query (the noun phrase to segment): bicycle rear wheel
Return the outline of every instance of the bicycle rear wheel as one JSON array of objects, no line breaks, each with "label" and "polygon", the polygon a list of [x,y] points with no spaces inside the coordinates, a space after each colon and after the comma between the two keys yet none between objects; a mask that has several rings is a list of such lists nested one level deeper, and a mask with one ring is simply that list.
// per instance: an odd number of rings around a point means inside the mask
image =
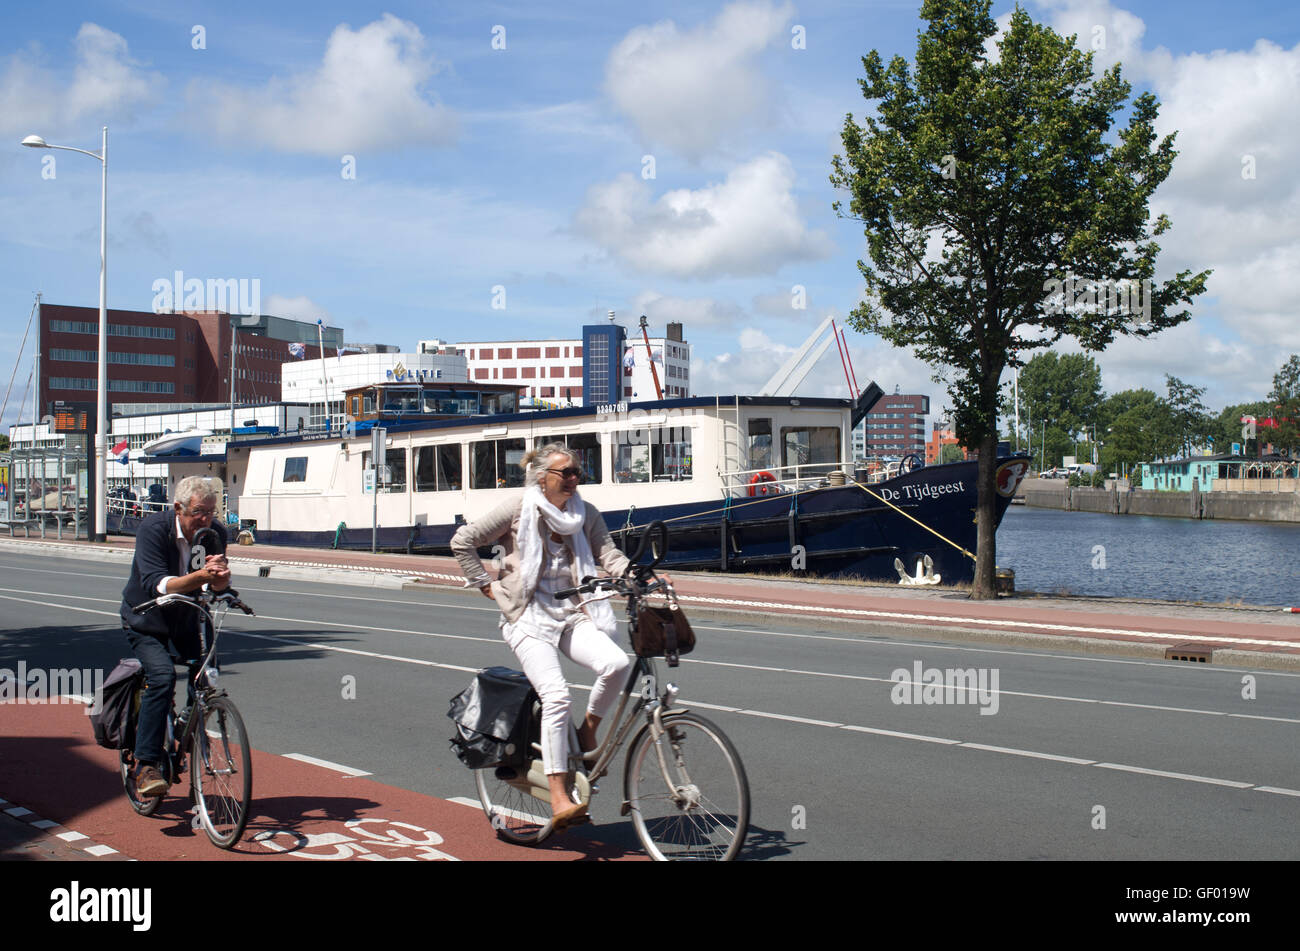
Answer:
[{"label": "bicycle rear wheel", "polygon": [[218,847],[228,849],[239,839],[247,823],[252,791],[251,750],[242,718],[228,697],[218,697],[202,705],[203,722],[197,725],[191,738],[190,765],[192,784],[197,812],[208,837]]},{"label": "bicycle rear wheel", "polygon": [[710,721],[690,713],[667,714],[664,719],[665,732],[656,744],[648,726],[637,735],[629,751],[624,780],[625,794],[636,831],[649,856],[658,861],[731,861],[739,854],[745,839],[750,811],[749,784],[738,754],[727,736]]},{"label": "bicycle rear wheel", "polygon": [[525,790],[527,767],[503,767],[498,769],[488,768],[475,771],[475,780],[481,804],[493,827],[501,838],[514,844],[533,845],[539,842],[552,817],[549,800],[544,802]]}]

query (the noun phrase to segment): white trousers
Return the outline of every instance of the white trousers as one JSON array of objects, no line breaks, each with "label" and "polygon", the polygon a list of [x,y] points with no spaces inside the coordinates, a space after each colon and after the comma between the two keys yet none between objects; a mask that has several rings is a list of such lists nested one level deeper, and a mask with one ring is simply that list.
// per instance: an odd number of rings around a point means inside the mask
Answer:
[{"label": "white trousers", "polygon": [[571,728],[571,699],[558,656],[561,652],[574,662],[593,671],[597,678],[590,695],[587,711],[603,719],[609,713],[623,687],[630,661],[627,655],[583,613],[577,612],[568,620],[557,646],[525,633],[515,624],[507,639],[542,704],[541,745],[545,773],[550,774],[568,772],[569,736]]}]

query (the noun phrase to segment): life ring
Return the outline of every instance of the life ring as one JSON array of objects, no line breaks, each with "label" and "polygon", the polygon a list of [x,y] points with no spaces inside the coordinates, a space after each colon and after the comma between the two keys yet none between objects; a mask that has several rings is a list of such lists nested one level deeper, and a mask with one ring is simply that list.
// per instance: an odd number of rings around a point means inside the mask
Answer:
[{"label": "life ring", "polygon": [[751,478],[748,491],[749,496],[775,494],[779,492],[779,488],[775,486],[776,479],[769,471],[760,471]]}]

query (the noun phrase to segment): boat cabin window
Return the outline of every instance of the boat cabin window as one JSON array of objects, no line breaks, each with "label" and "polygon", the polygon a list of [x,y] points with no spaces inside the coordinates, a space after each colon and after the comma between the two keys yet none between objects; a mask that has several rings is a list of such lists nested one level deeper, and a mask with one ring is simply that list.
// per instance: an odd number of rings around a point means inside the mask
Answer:
[{"label": "boat cabin window", "polygon": [[364,396],[364,405],[363,412],[366,414],[370,414],[374,412],[374,399],[373,395],[368,394]]},{"label": "boat cabin window", "polygon": [[460,393],[455,390],[426,389],[423,393],[423,401],[422,412],[427,414],[446,415],[474,415],[479,412],[477,393]]},{"label": "boat cabin window", "polygon": [[583,471],[582,484],[601,484],[603,478],[599,437],[595,432],[560,436],[535,437],[535,448],[540,448],[544,445],[554,442],[562,443],[577,455],[579,465]]},{"label": "boat cabin window", "polygon": [[459,443],[439,446],[426,446],[416,449],[415,478],[415,492],[454,491],[461,489],[462,479],[462,448]]},{"label": "boat cabin window", "polygon": [[307,466],[307,457],[290,457],[285,459],[282,482],[286,483],[297,482],[305,482],[305,478]]},{"label": "boat cabin window", "polygon": [[[383,458],[383,463],[388,466],[390,473],[390,482],[385,485],[381,484],[380,491],[388,493],[404,493],[406,489],[406,449],[388,449]],[[363,471],[370,466],[371,451],[367,450],[362,452],[362,467]]]},{"label": "boat cabin window", "polygon": [[613,437],[614,481],[620,483],[683,481],[692,479],[692,462],[691,431],[689,427],[650,427],[642,429],[616,432]]},{"label": "boat cabin window", "polygon": [[516,392],[483,392],[482,397],[482,413],[487,415],[506,414],[518,413]]},{"label": "boat cabin window", "polygon": [[748,419],[748,469],[766,469],[772,465],[771,449],[772,445],[772,420],[768,418]]},{"label": "boat cabin window", "polygon": [[835,427],[798,426],[781,428],[782,467],[815,466],[806,473],[801,471],[799,475],[830,471],[840,463],[840,429]]},{"label": "boat cabin window", "polygon": [[522,487],[524,483],[524,472],[520,465],[526,449],[526,440],[522,438],[480,441],[471,446],[471,487],[477,489]]}]

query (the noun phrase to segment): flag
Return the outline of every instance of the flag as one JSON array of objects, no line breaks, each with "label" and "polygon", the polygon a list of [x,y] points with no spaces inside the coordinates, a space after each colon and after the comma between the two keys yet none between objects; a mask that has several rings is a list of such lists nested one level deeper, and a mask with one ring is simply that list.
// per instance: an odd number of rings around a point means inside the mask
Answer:
[{"label": "flag", "polygon": [[306,349],[304,344],[299,342],[289,344],[289,352],[292,357],[296,359],[305,359],[306,355]]},{"label": "flag", "polygon": [[623,365],[625,369],[632,369],[635,364],[635,354],[634,349],[630,348],[625,352],[623,360]]},{"label": "flag", "polygon": [[110,453],[117,458],[119,462],[125,465],[129,464],[129,442],[125,437],[111,448]]}]

